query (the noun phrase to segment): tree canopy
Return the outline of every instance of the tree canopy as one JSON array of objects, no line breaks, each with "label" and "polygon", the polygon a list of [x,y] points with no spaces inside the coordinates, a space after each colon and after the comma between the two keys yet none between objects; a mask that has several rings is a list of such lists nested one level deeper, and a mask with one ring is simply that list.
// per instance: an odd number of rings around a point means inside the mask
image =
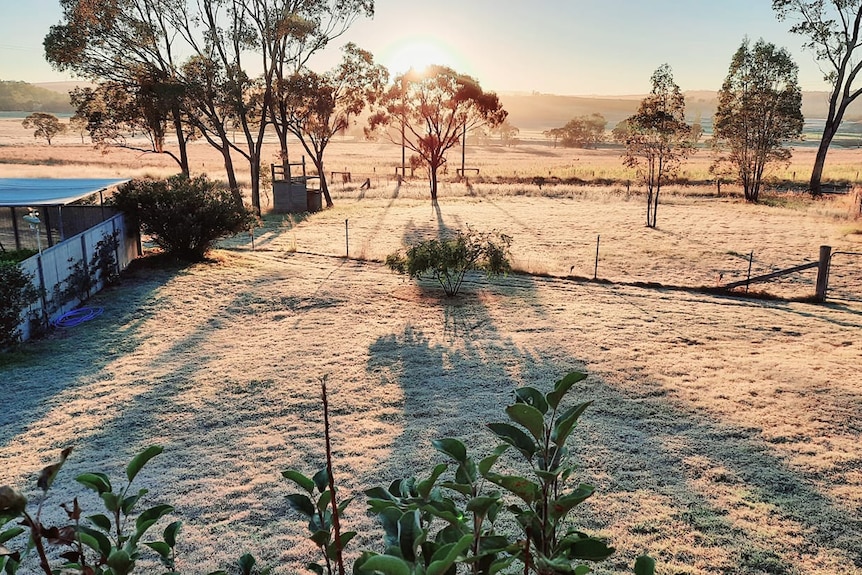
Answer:
[{"label": "tree canopy", "polygon": [[394,142],[401,143],[417,154],[429,168],[431,196],[432,204],[437,204],[438,180],[438,170],[446,161],[446,152],[458,143],[463,133],[477,127],[498,125],[506,119],[507,114],[495,93],[483,91],[477,80],[447,67],[435,65],[429,67],[421,73],[413,70],[395,78],[394,82],[383,95],[379,104],[369,120],[369,130],[374,131],[391,126],[400,128],[399,134],[395,135],[390,131],[383,132]]},{"label": "tree canopy", "polygon": [[625,130],[615,131],[623,140],[626,149],[623,155],[624,164],[637,170],[647,188],[647,226],[655,228],[661,187],[677,172],[682,161],[694,151],[693,129],[685,122],[685,101],[679,86],[675,84],[670,67],[665,63],[655,71],[651,78],[651,93],[640,102],[637,113],[626,120]]},{"label": "tree canopy", "polygon": [[818,196],[822,191],[822,174],[829,147],[840,126],[849,105],[862,94],[862,86],[858,85],[857,78],[862,69],[862,60],[858,52],[862,43],[860,28],[862,24],[862,0],[773,0],[772,6],[779,19],[793,21],[790,31],[805,38],[804,46],[811,50],[821,65],[825,80],[833,86],[829,96],[829,105],[822,135],[809,183],[810,192]]},{"label": "tree canopy", "polygon": [[789,161],[792,151],[783,144],[800,136],[803,124],[801,109],[802,96],[797,77],[799,69],[787,51],[761,39],[752,46],[746,38],[733,57],[726,78],[718,95],[718,107],[713,121],[714,133],[713,143],[719,154],[717,161],[729,163],[736,170],[738,181],[742,184],[746,200],[757,202],[765,169],[768,163]]}]

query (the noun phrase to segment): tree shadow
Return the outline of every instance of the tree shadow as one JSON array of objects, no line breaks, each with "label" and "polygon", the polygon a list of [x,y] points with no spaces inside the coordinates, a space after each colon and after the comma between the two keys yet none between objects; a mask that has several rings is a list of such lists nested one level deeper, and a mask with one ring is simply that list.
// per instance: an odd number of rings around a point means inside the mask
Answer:
[{"label": "tree shadow", "polygon": [[[638,385],[636,373],[625,386],[593,375],[576,386],[570,395],[579,401],[594,400],[584,417],[574,447],[583,465],[578,481],[594,482],[600,489],[575,521],[578,526],[602,534],[622,527],[621,539],[612,543],[623,548],[610,562],[616,570],[628,571],[636,555],[647,547],[663,563],[681,573],[696,557],[698,569],[745,573],[796,574],[795,558],[800,554],[817,555],[827,550],[831,560],[862,568],[862,550],[857,546],[862,530],[862,517],[824,495],[816,482],[793,469],[759,436],[761,430],[730,425],[668,395],[659,384]],[[429,444],[434,439],[450,436],[464,440],[470,452],[482,457],[496,444],[483,424],[507,419],[503,411],[517,386],[532,385],[546,391],[570,369],[583,369],[588,358],[567,356],[554,348],[554,331],[548,332],[548,343],[533,347],[521,345],[516,334],[499,333],[494,315],[506,312],[506,298],[519,296],[497,290],[491,295],[426,306],[424,317],[439,316],[438,323],[427,319],[423,328],[408,322],[402,332],[379,337],[369,348],[367,375],[398,386],[402,391],[402,433],[396,437],[388,463],[367,479],[380,486],[409,475],[423,475],[437,462],[445,460]],[[766,526],[747,516],[749,509],[768,510]],[[786,530],[786,538],[774,540],[769,529]],[[716,564],[702,565],[704,557],[716,558]]]}]

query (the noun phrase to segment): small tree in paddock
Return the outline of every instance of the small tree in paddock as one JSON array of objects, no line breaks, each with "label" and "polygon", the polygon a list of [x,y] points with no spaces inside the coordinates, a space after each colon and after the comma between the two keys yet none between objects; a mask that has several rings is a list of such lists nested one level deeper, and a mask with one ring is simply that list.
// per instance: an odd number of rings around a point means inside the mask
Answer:
[{"label": "small tree in paddock", "polygon": [[655,71],[651,78],[652,88],[650,94],[641,101],[637,113],[626,120],[627,131],[619,130],[626,148],[622,158],[625,165],[636,169],[647,188],[647,226],[655,228],[661,187],[676,174],[682,161],[694,151],[693,131],[685,121],[685,103],[683,94],[674,82],[671,68],[665,63]]},{"label": "small tree in paddock", "polygon": [[468,227],[467,231],[458,231],[454,237],[446,239],[433,239],[422,241],[407,248],[406,252],[398,252],[388,255],[386,259],[387,266],[394,271],[417,279],[432,278],[440,284],[447,296],[451,297],[457,295],[466,273],[472,270],[483,270],[489,278],[510,272],[509,249],[512,238],[506,234],[490,232],[480,233]]},{"label": "small tree in paddock", "polygon": [[52,139],[57,135],[63,133],[66,129],[66,125],[62,124],[58,118],[52,114],[40,112],[36,112],[27,116],[22,122],[22,126],[27,129],[35,128],[34,134],[34,138],[43,138],[47,140],[48,145],[52,145]]},{"label": "small tree in paddock", "polygon": [[495,93],[483,91],[477,80],[447,67],[434,65],[420,73],[412,69],[403,75],[396,77],[393,84],[384,94],[377,109],[369,119],[369,134],[387,127],[398,128],[397,132],[385,130],[384,134],[392,141],[405,146],[417,154],[429,168],[432,205],[437,205],[438,181],[438,170],[445,163],[447,151],[460,142],[463,132],[486,125],[493,127],[502,123],[506,118],[507,114]]},{"label": "small tree in paddock", "polygon": [[733,57],[728,74],[718,95],[718,105],[714,120],[714,133],[713,144],[718,153],[716,162],[730,164],[743,188],[746,201],[757,202],[765,169],[770,162],[789,162],[793,150],[784,146],[789,141],[800,136],[803,125],[803,117],[801,112],[802,94],[797,78],[798,68],[787,51],[761,39],[752,46],[746,38]]},{"label": "small tree in paddock", "polygon": [[558,140],[563,147],[586,148],[594,148],[603,141],[607,124],[606,120],[601,114],[593,113],[593,114],[577,116],[561,127],[543,132],[546,137],[553,139],[555,148]]}]

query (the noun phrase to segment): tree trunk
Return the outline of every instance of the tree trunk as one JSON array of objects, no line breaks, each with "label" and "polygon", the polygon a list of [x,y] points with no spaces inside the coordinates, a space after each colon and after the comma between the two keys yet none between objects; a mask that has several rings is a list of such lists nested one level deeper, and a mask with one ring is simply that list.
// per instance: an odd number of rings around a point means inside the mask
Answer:
[{"label": "tree trunk", "polygon": [[429,166],[430,175],[431,195],[431,201],[432,205],[437,206],[437,195],[438,187],[437,172],[439,165],[433,164]]},{"label": "tree trunk", "polygon": [[815,159],[809,184],[809,190],[812,196],[818,196],[822,194],[822,187],[821,180],[826,158],[830,144],[837,130],[836,124],[827,122]]},{"label": "tree trunk", "polygon": [[188,177],[190,174],[190,169],[188,157],[187,141],[184,134],[181,113],[179,106],[175,105],[172,110],[172,118],[178,143],[180,159],[180,164],[181,172]]},{"label": "tree trunk", "polygon": [[320,188],[325,200],[327,209],[334,206],[328,188],[328,183],[325,174],[323,162],[322,151],[320,151],[319,154],[314,157],[314,163],[319,175],[320,183]]}]

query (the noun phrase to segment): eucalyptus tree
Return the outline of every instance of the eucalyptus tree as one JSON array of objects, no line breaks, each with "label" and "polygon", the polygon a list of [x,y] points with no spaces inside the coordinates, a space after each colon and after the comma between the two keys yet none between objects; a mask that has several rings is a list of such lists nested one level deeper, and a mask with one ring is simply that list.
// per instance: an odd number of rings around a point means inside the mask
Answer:
[{"label": "eucalyptus tree", "polygon": [[[47,61],[57,70],[70,72],[95,83],[104,85],[104,91],[118,97],[124,92],[122,99],[128,106],[123,113],[137,117],[136,127],[148,132],[154,153],[168,153],[176,160],[182,172],[189,174],[187,149],[188,133],[184,126],[182,106],[183,87],[176,76],[177,56],[177,35],[166,15],[181,8],[186,0],[114,0],[107,2],[92,0],[60,0],[63,15],[61,23],[51,27],[43,42]],[[179,150],[176,154],[167,152],[164,136],[173,129]]]},{"label": "eucalyptus tree", "polygon": [[[369,133],[380,130],[393,142],[400,143],[417,154],[429,168],[430,188],[432,205],[437,205],[438,185],[438,170],[446,161],[446,152],[460,142],[462,134],[472,129],[484,126],[498,126],[508,116],[495,92],[483,92],[478,80],[444,66],[434,65],[420,73],[412,69],[406,73],[395,78],[393,83],[383,95],[375,111],[369,119]],[[387,127],[399,127],[400,139],[391,132]]]},{"label": "eucalyptus tree", "polygon": [[822,194],[822,176],[829,147],[841,124],[848,108],[862,93],[862,88],[857,81],[862,67],[862,58],[858,57],[861,44],[860,29],[862,22],[862,0],[773,0],[772,5],[779,19],[793,21],[790,31],[805,38],[804,45],[814,53],[821,66],[824,78],[832,87],[829,95],[828,110],[821,139],[816,156],[809,183],[810,192],[814,195]]},{"label": "eucalyptus tree", "polygon": [[671,68],[665,63],[655,71],[651,77],[652,91],[640,103],[636,114],[626,119],[626,130],[615,131],[624,143],[623,164],[636,169],[647,188],[647,226],[655,229],[661,188],[676,174],[682,161],[694,151],[694,139],[692,129],[685,121],[685,103],[683,94],[673,80]]},{"label": "eucalyptus tree", "polygon": [[[280,77],[285,69],[299,68],[313,54],[325,48],[333,36],[341,34],[360,14],[373,14],[373,0],[197,0],[197,11],[191,14],[179,14],[179,28],[194,54],[183,68],[197,80],[191,84],[205,84],[208,89],[196,94],[193,121],[209,141],[221,150],[227,163],[232,150],[238,153],[248,162],[251,190],[251,203],[256,212],[260,213],[260,177],[262,153],[267,126],[271,125]],[[239,144],[227,137],[227,124],[237,126],[242,137]],[[256,68],[261,72],[255,77],[248,72]],[[286,147],[286,138],[281,143]]]},{"label": "eucalyptus tree", "polygon": [[351,42],[343,47],[343,61],[334,69],[324,74],[318,74],[309,70],[304,70],[291,76],[283,86],[286,88],[283,99],[278,103],[284,106],[284,115],[274,119],[279,126],[284,121],[283,126],[298,138],[306,152],[311,157],[320,178],[321,189],[328,207],[333,206],[324,168],[324,152],[332,137],[348,128],[352,120],[369,104],[373,104],[380,96],[388,80],[388,72],[385,67],[375,64],[371,53],[361,49]]},{"label": "eucalyptus tree", "polygon": [[788,162],[793,151],[784,144],[801,135],[804,120],[801,111],[802,95],[798,80],[798,68],[787,50],[761,40],[752,46],[746,38],[732,58],[728,74],[718,94],[718,104],[713,123],[714,134],[713,145],[719,153],[717,162],[727,162],[733,167],[742,186],[746,201],[757,202],[765,169],[769,162]]}]

